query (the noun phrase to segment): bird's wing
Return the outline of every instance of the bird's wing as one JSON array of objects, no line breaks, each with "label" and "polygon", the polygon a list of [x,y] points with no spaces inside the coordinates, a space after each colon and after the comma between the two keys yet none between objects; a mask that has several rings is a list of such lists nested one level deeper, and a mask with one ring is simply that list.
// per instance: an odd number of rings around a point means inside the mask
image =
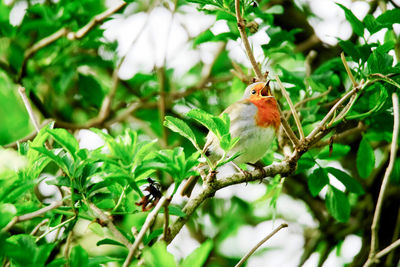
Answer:
[{"label": "bird's wing", "polygon": [[[230,117],[232,120],[232,113],[236,110],[243,110],[244,107],[248,105],[254,105],[248,99],[244,99],[236,102],[227,107],[221,114],[222,115],[223,113],[227,113]],[[207,151],[213,143],[216,138],[212,132],[209,132],[206,138],[206,144],[205,144],[203,149],[203,153],[207,153]]]}]

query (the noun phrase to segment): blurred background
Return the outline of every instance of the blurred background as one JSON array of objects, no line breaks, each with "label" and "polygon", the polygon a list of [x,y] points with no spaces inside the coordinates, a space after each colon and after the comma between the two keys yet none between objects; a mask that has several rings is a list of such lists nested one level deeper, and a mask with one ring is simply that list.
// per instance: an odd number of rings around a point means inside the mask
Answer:
[{"label": "blurred background", "polygon": [[[65,35],[41,49],[29,54],[29,50],[40,40],[65,27],[72,32],[81,29],[93,16],[119,4],[117,0],[97,1],[41,1],[3,0],[0,5],[0,128],[0,170],[21,168],[25,161],[15,150],[17,141],[35,131],[16,88],[21,83],[26,89],[40,123],[47,123],[46,119],[53,119],[58,127],[69,129],[79,140],[80,147],[92,150],[104,145],[104,140],[87,128],[97,127],[115,135],[121,134],[126,127],[137,131],[141,140],[157,140],[160,148],[183,146],[189,155],[194,149],[189,142],[166,130],[162,125],[163,116],[168,114],[182,118],[189,109],[200,108],[216,115],[241,97],[243,90],[252,78],[251,68],[237,30],[234,15],[222,12],[208,2],[228,4],[232,1],[159,1],[155,0],[133,1],[107,19],[101,22],[80,39]],[[290,226],[278,233],[249,259],[247,266],[346,266],[361,266],[353,259],[361,251],[363,240],[361,230],[337,235],[337,240],[330,240],[336,233],[328,233],[322,224],[334,224],[337,231],[360,222],[355,220],[342,227],[332,220],[321,221],[310,206],[310,194],[303,180],[296,180],[296,175],[284,183],[275,177],[271,183],[254,183],[231,186],[217,192],[214,198],[205,202],[168,248],[177,260],[184,258],[208,238],[214,240],[214,248],[209,261],[210,266],[231,266],[274,228],[285,220]],[[400,7],[400,1],[263,0],[259,1],[244,1],[249,32],[249,39],[255,56],[263,71],[270,70],[270,77],[280,74],[295,104],[307,93],[298,86],[329,60],[340,58],[341,42],[348,41],[356,44],[385,43],[391,33],[399,38],[400,24],[394,24],[391,32],[387,29],[360,37],[355,34],[339,3],[350,9],[361,22],[368,15],[379,16],[382,12]],[[91,240],[97,238],[88,228],[89,222],[84,220],[76,225],[79,242],[91,255],[103,253],[105,247],[95,247]],[[340,93],[350,82],[333,66],[325,66],[326,71],[333,71],[326,82],[314,77],[323,92],[331,85]],[[284,155],[277,140],[272,151],[263,160],[266,165],[283,159]],[[318,164],[343,169],[342,158],[319,159]],[[173,190],[173,181],[167,175],[157,174],[157,178],[166,192]],[[193,123],[192,127],[199,139],[204,138],[206,130]],[[382,150],[376,149],[376,168],[386,159]],[[173,200],[174,205],[182,206],[187,200],[176,195]],[[304,122],[307,129],[313,129],[316,116]],[[387,50],[394,59],[393,65],[398,64],[394,49]],[[339,181],[329,177],[338,188],[345,188]],[[104,110],[106,98],[112,99],[112,104]],[[351,142],[347,145],[354,159],[354,148]],[[322,190],[319,197],[324,198],[326,191]],[[309,116],[317,111],[307,110]],[[387,126],[389,133],[392,127],[389,122]],[[352,67],[358,62],[349,62]]]}]

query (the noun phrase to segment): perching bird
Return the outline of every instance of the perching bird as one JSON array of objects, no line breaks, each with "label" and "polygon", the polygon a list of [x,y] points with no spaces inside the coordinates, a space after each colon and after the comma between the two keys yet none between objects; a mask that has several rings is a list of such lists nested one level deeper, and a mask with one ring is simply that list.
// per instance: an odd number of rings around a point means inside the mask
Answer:
[{"label": "perching bird", "polygon": [[[280,125],[280,115],[276,99],[272,96],[269,82],[259,82],[251,84],[247,87],[241,100],[238,101],[229,106],[223,113],[227,113],[230,118],[230,133],[232,138],[241,137],[236,144],[228,153],[228,158],[237,152],[241,154],[232,161],[237,165],[244,163],[248,163],[253,164],[260,160],[269,148],[275,137]],[[210,131],[206,138],[206,142],[203,151],[213,163],[222,157],[223,151],[219,145],[217,137]],[[181,191],[181,195],[190,197],[192,191],[199,177],[200,176],[191,176]],[[204,169],[204,166],[198,166],[198,169]]]}]

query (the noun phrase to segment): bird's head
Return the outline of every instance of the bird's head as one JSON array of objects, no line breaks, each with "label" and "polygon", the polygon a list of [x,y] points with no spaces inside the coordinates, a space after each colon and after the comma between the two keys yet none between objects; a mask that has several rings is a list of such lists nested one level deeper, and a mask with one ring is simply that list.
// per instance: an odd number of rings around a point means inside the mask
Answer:
[{"label": "bird's head", "polygon": [[272,95],[270,85],[269,86],[270,81],[266,82],[260,82],[254,83],[250,85],[246,88],[242,99],[248,99],[251,101],[258,101],[269,98],[274,98]]},{"label": "bird's head", "polygon": [[276,99],[272,94],[269,82],[260,82],[254,83],[248,86],[245,91],[243,98],[243,100],[247,100],[254,104],[258,109],[256,117],[256,122],[258,126],[265,127],[274,127],[276,131],[279,129],[280,121],[280,116]]}]

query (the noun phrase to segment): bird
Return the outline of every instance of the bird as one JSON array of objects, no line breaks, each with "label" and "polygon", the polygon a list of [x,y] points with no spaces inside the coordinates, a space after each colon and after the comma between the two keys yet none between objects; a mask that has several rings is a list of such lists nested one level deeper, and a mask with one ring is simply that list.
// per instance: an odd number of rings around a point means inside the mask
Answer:
[{"label": "bird", "polygon": [[[241,164],[246,163],[254,166],[259,167],[258,162],[269,149],[280,127],[280,114],[277,101],[271,92],[270,83],[270,79],[266,82],[256,82],[247,86],[241,99],[227,107],[221,114],[226,113],[230,119],[230,126],[229,130],[232,139],[239,136],[239,140],[235,145],[228,153],[228,158],[234,155],[238,152],[240,155],[233,160],[233,164],[246,174],[247,173],[238,167]],[[215,134],[210,131],[206,137],[206,142],[203,149],[203,153],[209,158],[211,162],[215,162],[223,156],[224,151],[219,145],[219,141]],[[181,190],[181,195],[189,197],[200,175],[196,176],[191,176]],[[205,163],[200,163],[197,169],[202,176],[204,176]]]}]

